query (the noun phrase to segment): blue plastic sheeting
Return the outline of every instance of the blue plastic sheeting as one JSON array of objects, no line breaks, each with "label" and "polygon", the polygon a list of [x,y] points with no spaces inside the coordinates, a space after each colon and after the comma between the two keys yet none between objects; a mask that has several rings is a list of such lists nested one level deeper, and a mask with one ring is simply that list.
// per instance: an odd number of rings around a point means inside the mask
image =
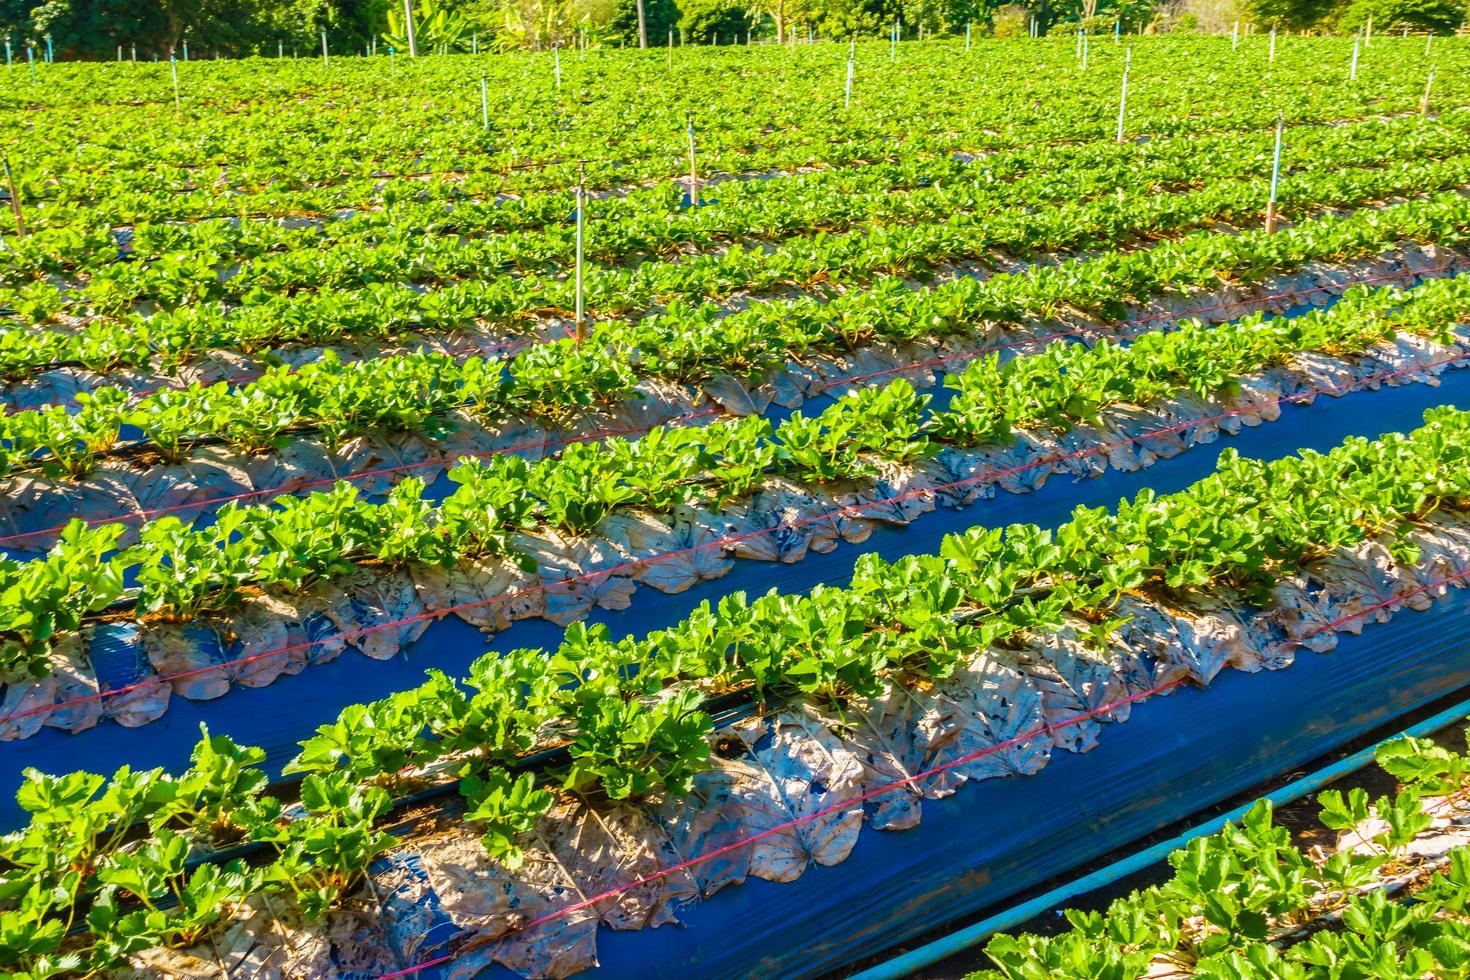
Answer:
[{"label": "blue plastic sheeting", "polygon": [[[1213,471],[1218,454],[1227,446],[1256,458],[1277,458],[1308,447],[1325,452],[1352,435],[1372,437],[1419,426],[1425,409],[1446,403],[1470,410],[1470,369],[1446,371],[1440,387],[1414,384],[1283,406],[1280,419],[1187,451],[1136,473],[1109,472],[1080,482],[1053,475],[1039,491],[1017,495],[998,489],[995,497],[960,509],[941,508],[900,529],[880,525],[863,545],[843,544],[829,554],[810,553],[799,563],[778,565],[739,559],[729,574],[674,596],[640,587],[625,611],[595,610],[589,621],[606,623],[615,636],[642,633],[678,622],[697,604],[739,590],[760,594],[774,587],[789,592],[806,591],[820,583],[846,584],[858,557],[872,551],[889,558],[936,551],[943,536],[976,525],[999,526],[1019,521],[1056,526],[1078,505],[1110,506],[1148,486],[1162,492],[1178,491]],[[401,655],[386,661],[372,661],[352,651],[262,688],[236,688],[215,701],[197,702],[174,696],[161,719],[132,730],[107,722],[74,736],[48,727],[29,739],[0,744],[0,828],[11,829],[24,817],[13,802],[23,766],[61,773],[79,768],[108,774],[120,766],[183,768],[198,737],[200,722],[207,722],[211,732],[265,748],[273,770],[294,755],[298,741],[334,718],[342,708],[418,684],[431,666],[459,676],[485,650],[556,646],[564,630],[545,620],[524,620],[491,638],[456,618],[438,620]],[[121,684],[132,678],[131,658],[127,664],[96,664],[104,679]]]},{"label": "blue plastic sheeting", "polygon": [[[864,831],[848,859],[832,868],[811,867],[793,884],[775,884],[753,878],[677,913],[684,926],[598,934],[599,969],[582,974],[588,977],[680,980],[696,974],[703,980],[763,976],[806,977],[828,972],[998,902],[1310,760],[1417,706],[1470,683],[1470,646],[1464,640],[1470,590],[1459,590],[1424,613],[1402,611],[1388,624],[1367,626],[1362,636],[1344,636],[1336,653],[1321,655],[1303,651],[1290,668],[1250,675],[1227,670],[1206,690],[1186,689],[1136,705],[1128,722],[1103,726],[1097,748],[1080,756],[1058,750],[1038,775],[968,782],[950,799],[925,803],[921,825],[909,831]],[[479,974],[486,978],[511,977],[500,967]]]}]

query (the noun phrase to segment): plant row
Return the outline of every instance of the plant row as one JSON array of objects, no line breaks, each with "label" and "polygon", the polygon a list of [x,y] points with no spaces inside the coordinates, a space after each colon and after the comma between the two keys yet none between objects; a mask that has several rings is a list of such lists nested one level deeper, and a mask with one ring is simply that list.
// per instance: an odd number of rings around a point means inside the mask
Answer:
[{"label": "plant row", "polygon": [[[898,343],[967,334],[986,321],[1023,322],[1068,307],[1110,318],[1123,314],[1123,303],[1168,289],[1209,288],[1223,275],[1255,281],[1307,261],[1370,255],[1408,238],[1452,247],[1470,232],[1470,201],[1457,194],[1342,217],[1323,218],[1272,236],[1257,231],[1228,236],[1203,233],[1148,249],[977,280],[965,277],[919,292],[894,279],[829,300],[756,305],[724,316],[715,307],[679,308],[636,323],[606,323],[588,344],[569,339],[533,345],[502,370],[499,359],[419,353],[345,364],[330,355],[301,369],[272,368],[254,382],[234,389],[224,382],[156,393],[131,403],[124,389],[105,387],[78,396],[78,404],[0,415],[0,464],[6,472],[38,467],[80,479],[92,470],[101,457],[118,449],[125,426],[137,429],[142,439],[125,444],[130,452],[146,446],[173,460],[201,440],[222,440],[249,452],[268,451],[290,431],[319,428],[335,440],[381,428],[433,433],[446,423],[441,411],[465,405],[490,418],[516,411],[558,423],[597,403],[627,399],[641,377],[696,382],[722,370],[755,380],[810,351],[844,352],[878,340]],[[100,343],[129,344],[139,357],[151,357],[156,338],[144,332],[95,326],[78,337]],[[115,364],[126,359],[117,348],[89,349],[87,360]]]},{"label": "plant row", "polygon": [[[1198,838],[1167,857],[1173,872],[1169,880],[1113,901],[1105,912],[1066,911],[1068,930],[1056,936],[1002,935],[991,939],[985,951],[997,968],[972,974],[968,980],[1133,980],[1160,972],[1224,980],[1337,980],[1341,978],[1460,978],[1470,974],[1470,847],[1455,847],[1446,854],[1443,867],[1414,889],[1408,902],[1391,900],[1382,882],[1415,866],[1409,845],[1438,819],[1454,815],[1442,805],[1470,791],[1470,760],[1427,739],[1403,738],[1382,745],[1375,762],[1399,784],[1395,793],[1371,799],[1362,787],[1321,792],[1320,822],[1350,843],[1316,859],[1294,846],[1289,829],[1274,822],[1270,801],[1259,801],[1235,824],[1214,835]],[[1304,928],[1325,921],[1327,928]]]},{"label": "plant row", "polygon": [[[624,185],[680,175],[684,168],[683,124],[689,99],[700,106],[699,134],[704,172],[762,171],[886,158],[895,145],[981,151],[1055,141],[1111,138],[1123,50],[1099,50],[1090,71],[1080,69],[1066,45],[1000,45],[957,59],[945,48],[914,49],[899,65],[889,65],[885,45],[864,45],[860,48],[855,109],[840,111],[846,48],[819,44],[794,53],[759,50],[678,53],[678,84],[661,60],[602,51],[566,61],[567,85],[557,88],[550,54],[387,66],[379,59],[333,66],[281,61],[184,66],[185,112],[159,111],[173,100],[167,66],[47,66],[47,85],[33,85],[22,71],[0,78],[0,99],[13,107],[57,104],[25,115],[22,193],[29,200],[46,199],[35,223],[104,214],[113,223],[204,215],[327,213],[373,199],[380,169],[468,173],[455,185],[474,195],[568,185],[584,159],[595,186]],[[1269,125],[1280,110],[1293,122],[1414,111],[1423,92],[1423,66],[1410,50],[1380,47],[1365,58],[1357,83],[1343,84],[1350,52],[1341,42],[1294,41],[1268,72],[1241,72],[1241,54],[1195,40],[1157,38],[1136,44],[1129,131],[1160,135],[1206,131],[1224,124]],[[1446,46],[1439,88],[1449,105],[1458,98],[1457,52]],[[481,128],[478,81],[487,77],[492,127]],[[345,174],[360,176],[329,193],[300,190]],[[109,98],[132,89],[157,95],[125,106]],[[422,191],[404,179],[392,183],[400,195]],[[217,106],[200,101],[205,90],[224,96]],[[1194,67],[1190,73],[1175,70],[1181,57]]]},{"label": "plant row", "polygon": [[516,533],[545,525],[570,535],[587,535],[618,507],[638,506],[662,514],[690,504],[719,509],[777,474],[820,485],[874,478],[881,464],[909,464],[936,453],[942,445],[977,446],[1009,443],[1024,429],[1060,430],[1100,422],[1099,412],[1117,402],[1146,406],[1172,396],[1232,397],[1242,377],[1310,351],[1349,357],[1404,332],[1449,342],[1452,326],[1470,317],[1470,278],[1431,281],[1405,293],[1390,289],[1352,291],[1331,310],[1290,319],[1254,317],[1218,328],[1185,322],[1178,330],[1145,335],[1132,345],[1057,345],[1036,356],[1002,361],[997,354],[976,361],[946,382],[956,393],[948,409],[937,411],[905,380],[847,395],[813,418],[797,412],[777,426],[758,416],[700,427],[656,428],[642,438],[571,444],[561,455],[532,463],[511,454],[463,461],[448,472],[457,489],[438,503],[428,499],[422,479],[403,480],[379,504],[367,501],[347,482],[308,496],[279,498],[278,506],[225,504],[208,527],[192,528],[173,515],[143,524],[137,545],[116,549],[126,525],[71,523],[45,558],[0,563],[0,638],[5,676],[45,675],[51,642],[98,612],[131,600],[143,614],[186,618],[235,604],[247,593],[262,589],[295,590],[366,563],[452,566],[467,559],[506,555],[535,568],[515,546]]},{"label": "plant row", "polygon": [[[719,200],[699,209],[680,208],[679,189],[664,185],[596,202],[590,209],[589,257],[604,263],[670,253],[675,248],[751,239],[777,241],[800,234],[841,232],[863,223],[902,224],[941,220],[957,212],[990,212],[1010,205],[1070,202],[1129,187],[1160,192],[1199,186],[1207,181],[1261,175],[1268,164],[1271,133],[1229,133],[1143,144],[1110,143],[1028,148],[971,161],[905,156],[898,163],[854,166],[759,181],[726,181],[708,193]],[[225,268],[236,261],[251,264],[226,284],[235,297],[254,287],[339,287],[359,274],[371,281],[449,281],[479,269],[513,267],[529,273],[573,261],[575,200],[560,191],[512,202],[409,200],[342,219],[296,228],[283,223],[221,221],[145,224],[133,228],[126,249],[130,264],[188,255],[195,262]],[[1428,121],[1415,117],[1288,133],[1291,169],[1374,165],[1393,159],[1441,158],[1470,150],[1470,137],[1456,115]],[[115,262],[112,228],[103,224],[40,230],[0,253],[0,275],[11,284],[48,275],[102,269]],[[134,280],[136,299],[169,298],[151,280]],[[465,249],[457,258],[431,247],[442,240]],[[463,244],[456,236],[491,237]],[[383,250],[376,262],[368,248]]]},{"label": "plant row", "polygon": [[[266,793],[260,752],[205,734],[186,773],[121,770],[110,779],[82,772],[56,778],[29,769],[19,797],[30,824],[0,839],[7,870],[0,877],[0,961],[31,976],[105,969],[152,945],[186,946],[223,929],[249,895],[279,896],[319,916],[392,844],[373,824],[411,769],[451,759],[489,851],[511,867],[521,859],[520,839],[554,803],[553,790],[616,800],[687,791],[691,775],[707,766],[712,725],[702,708],[705,692],[741,689],[762,700],[803,693],[830,700],[878,693],[883,683],[943,676],[966,656],[1059,628],[1069,614],[1086,617],[1099,644],[1119,625],[1111,610],[1129,592],[1239,589],[1255,595],[1317,556],[1373,535],[1399,536],[1394,549],[1407,562],[1416,556],[1404,533],[1431,510],[1470,504],[1470,472],[1458,464],[1470,447],[1470,414],[1441,409],[1427,414],[1424,428],[1373,442],[1355,439],[1330,452],[1261,463],[1226,452],[1217,474],[1166,498],[1145,491],[1115,511],[1081,508],[1055,532],[1027,524],[948,537],[937,556],[909,556],[891,564],[866,555],[847,589],[820,588],[807,596],[728,597],[671,629],[614,642],[603,627],[573,626],[557,651],[523,650],[481,658],[462,686],[436,670],[420,688],[348,710],[305,743],[292,769],[310,773],[301,788],[301,807],[288,809]],[[566,749],[566,763],[537,771],[516,768],[528,750],[549,745]],[[265,851],[261,861],[191,862],[241,842]]]},{"label": "plant row", "polygon": [[[560,275],[480,276],[494,261],[495,241],[461,244],[452,239],[416,237],[398,245],[363,247],[357,259],[332,253],[261,257],[240,273],[222,281],[212,260],[181,255],[145,266],[118,264],[97,272],[75,295],[38,281],[15,291],[13,303],[28,321],[58,315],[124,314],[145,298],[160,311],[97,324],[80,332],[37,332],[30,324],[12,326],[0,341],[0,353],[14,353],[28,371],[49,365],[110,339],[107,350],[143,347],[145,337],[187,330],[222,342],[265,323],[284,341],[316,318],[337,324],[366,309],[379,335],[417,322],[453,328],[478,319],[498,323],[525,322],[541,311],[569,311],[576,306],[575,283]],[[587,308],[602,316],[641,312],[653,304],[694,303],[739,292],[763,293],[784,285],[818,289],[829,283],[866,284],[882,276],[927,275],[943,264],[1004,254],[1030,256],[1066,249],[1118,248],[1132,240],[1171,236],[1230,220],[1253,223],[1263,207],[1263,180],[1251,177],[1170,196],[1144,191],[1025,212],[951,213],[941,220],[867,227],[844,234],[790,240],[773,250],[740,245],[671,262],[649,261],[631,268],[594,266],[585,276]],[[1321,168],[1284,179],[1279,197],[1282,207],[1346,206],[1470,185],[1470,153],[1440,161],[1399,162],[1364,170],[1341,169],[1335,160],[1323,159]],[[288,270],[279,281],[271,271],[295,268],[312,279],[336,285],[315,295],[294,293],[299,275]],[[399,281],[416,277],[448,288],[428,290]],[[247,302],[231,310],[220,304],[225,300]]]}]

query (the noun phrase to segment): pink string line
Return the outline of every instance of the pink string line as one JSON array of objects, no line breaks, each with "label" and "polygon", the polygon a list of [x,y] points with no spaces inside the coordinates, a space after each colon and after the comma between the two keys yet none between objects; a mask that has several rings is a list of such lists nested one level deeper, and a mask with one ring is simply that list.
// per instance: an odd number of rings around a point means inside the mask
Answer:
[{"label": "pink string line", "polygon": [[1304,638],[1308,639],[1375,612],[1463,578],[1470,577],[1470,568],[1467,569],[1410,591],[1390,598],[1339,618],[1306,634]]},{"label": "pink string line", "polygon": [[[1172,689],[1185,683],[1185,678],[1179,678],[1124,697],[1054,723],[1045,723],[991,746],[973,751],[957,758],[777,825],[753,835],[652,872],[647,875],[609,889],[511,928],[488,942],[473,948],[479,949],[618,896],[818,819],[851,809],[870,800],[1062,728],[1073,726]],[[453,962],[468,949],[434,958],[404,969],[381,975],[379,980],[390,980],[415,975],[423,970]]]},{"label": "pink string line", "polygon": [[[863,793],[849,800],[839,802],[773,827],[759,833],[669,866],[514,927],[475,949],[502,942],[507,938],[608,900],[663,878],[732,852],[816,819],[849,809],[856,805],[1039,736],[1074,725],[1181,685],[1187,681],[1184,677],[1124,697],[1056,723],[1045,723],[1010,739]],[[1310,633],[1310,637],[1390,605],[1394,605],[1423,592],[1470,575],[1468,569],[1339,619]],[[468,950],[437,957],[404,969],[382,975],[380,980],[393,980],[452,962]],[[1450,801],[1453,795],[1434,805],[1439,807]]]},{"label": "pink string line", "polygon": [[[272,487],[84,521],[87,527],[115,522],[125,524],[242,500],[269,499],[288,493],[345,482],[353,483],[387,475],[447,464],[447,459],[436,458],[415,463],[370,469],[342,476],[290,483]],[[955,352],[900,366],[895,366],[824,382],[814,394],[820,394],[835,388],[893,374],[936,367],[955,361],[1035,343],[1085,336],[1106,328],[1090,325],[1082,328],[1011,340]],[[660,425],[677,424],[719,413],[719,408],[685,414],[667,421],[634,428],[595,430],[580,436],[551,441],[528,442],[500,449],[463,453],[455,458],[482,458],[538,448],[547,449],[611,437],[644,434]],[[1329,287],[1320,286],[1230,302],[1222,302],[1180,313],[1164,313],[1118,322],[1117,326],[1135,326],[1170,318],[1179,319],[1224,309],[1233,305],[1250,306],[1326,291]],[[1415,271],[1410,269],[1346,281],[1338,286],[1364,285],[1445,271],[1451,267],[1446,264]],[[0,536],[0,545],[42,536],[59,534],[67,525],[50,527]]]},{"label": "pink string line", "polygon": [[867,510],[1022,473],[1032,469],[1108,451],[1115,448],[1237,416],[1256,413],[1266,406],[1290,403],[1432,369],[1468,356],[1458,352],[1438,360],[1379,373],[1357,380],[1274,398],[1267,402],[1169,426],[1061,454],[1055,454],[1010,467],[990,469],[970,477],[909,491],[889,498],[844,506],[825,513],[722,537],[696,545],[550,581],[543,581],[508,592],[351,630],[197,668],[147,678],[113,689],[88,693],[48,705],[39,705],[0,717],[0,725],[38,714],[60,711],[84,703],[116,697],[171,682],[294,653],[339,640],[344,641],[381,631],[433,620],[500,602],[507,602],[556,587],[567,587],[689,556],[714,548],[722,549],[784,530],[795,530],[844,517],[855,517]]}]

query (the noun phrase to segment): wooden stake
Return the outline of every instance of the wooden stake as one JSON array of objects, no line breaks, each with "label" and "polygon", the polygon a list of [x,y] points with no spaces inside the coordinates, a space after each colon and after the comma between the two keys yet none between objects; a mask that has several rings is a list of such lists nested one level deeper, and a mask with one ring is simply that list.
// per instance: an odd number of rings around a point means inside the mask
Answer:
[{"label": "wooden stake", "polygon": [[8,158],[8,154],[4,154],[0,159],[8,187],[11,206],[16,221],[18,234],[22,237],[27,236],[18,190]]},{"label": "wooden stake", "polygon": [[1275,64],[1274,63],[1276,52],[1276,41],[1277,33],[1275,28],[1273,28],[1270,35],[1269,56],[1269,63]]},{"label": "wooden stake", "polygon": [[321,34],[322,48],[324,66],[329,67],[329,61],[327,35],[326,31],[322,30]]},{"label": "wooden stake", "polygon": [[176,59],[170,57],[170,64],[175,100],[176,114],[181,112],[181,102],[177,63]]}]

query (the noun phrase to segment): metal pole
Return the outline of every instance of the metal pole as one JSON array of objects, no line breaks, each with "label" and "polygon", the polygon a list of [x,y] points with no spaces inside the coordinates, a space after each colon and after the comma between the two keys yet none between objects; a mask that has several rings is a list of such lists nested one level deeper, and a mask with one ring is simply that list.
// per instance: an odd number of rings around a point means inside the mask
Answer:
[{"label": "metal pole", "polygon": [[1355,81],[1357,73],[1360,51],[1359,40],[1355,37],[1353,50],[1350,69],[1350,81]]},{"label": "metal pole", "polygon": [[636,0],[636,9],[639,33],[639,43],[640,49],[647,49],[648,45],[648,37],[644,5],[643,0]]},{"label": "metal pole", "polygon": [[965,51],[969,53],[971,45],[971,32],[972,24],[968,21],[966,25],[965,46]]},{"label": "metal pole", "polygon": [[1233,23],[1232,38],[1232,51],[1236,50],[1238,47],[1240,22],[1238,20]]},{"label": "metal pole", "polygon": [[170,62],[171,73],[175,99],[176,113],[181,112],[181,102],[177,64],[177,60],[171,57]]},{"label": "metal pole", "polygon": [[1421,106],[1421,115],[1427,115],[1429,110],[1430,99],[1434,77],[1434,70],[1432,67],[1429,72],[1425,92]]},{"label": "metal pole", "polygon": [[37,79],[34,61],[34,52],[32,47],[29,43],[27,46],[27,58],[30,75],[30,79],[33,85],[37,83]]},{"label": "metal pole", "polygon": [[559,53],[559,46],[554,46],[554,62],[556,87],[560,89],[562,82]]},{"label": "metal pole", "polygon": [[1274,234],[1276,227],[1277,215],[1276,211],[1280,169],[1284,121],[1279,115],[1276,130],[1271,182],[1265,222],[1265,230],[1267,234]]},{"label": "metal pole", "polygon": [[1274,62],[1276,51],[1276,29],[1272,28],[1270,36],[1269,57],[1269,63],[1275,64]]},{"label": "metal pole", "polygon": [[283,46],[283,42],[278,39],[278,59],[284,58]]},{"label": "metal pole", "polygon": [[1434,35],[1431,33],[1426,38],[1426,44],[1424,53],[1426,58],[1430,55],[1431,46]]},{"label": "metal pole", "polygon": [[585,340],[586,332],[584,298],[584,236],[586,196],[585,187],[585,161],[579,161],[579,177],[576,194],[576,224],[575,247],[576,256],[575,273],[575,329],[576,339],[579,344]]},{"label": "metal pole", "polygon": [[482,76],[480,83],[480,90],[482,110],[482,121],[483,127],[487,132],[490,127],[488,111],[488,106],[487,83],[486,78]]},{"label": "metal pole", "polygon": [[8,160],[8,153],[0,157],[9,192],[11,206],[17,225],[18,234],[23,237],[27,234],[25,227],[19,195],[11,167]]},{"label": "metal pole", "polygon": [[416,37],[412,4],[412,0],[404,0],[405,18],[406,30],[410,57],[417,57]]},{"label": "metal pole", "polygon": [[183,60],[188,63],[189,57],[188,44],[186,39],[182,41],[182,46]]}]

